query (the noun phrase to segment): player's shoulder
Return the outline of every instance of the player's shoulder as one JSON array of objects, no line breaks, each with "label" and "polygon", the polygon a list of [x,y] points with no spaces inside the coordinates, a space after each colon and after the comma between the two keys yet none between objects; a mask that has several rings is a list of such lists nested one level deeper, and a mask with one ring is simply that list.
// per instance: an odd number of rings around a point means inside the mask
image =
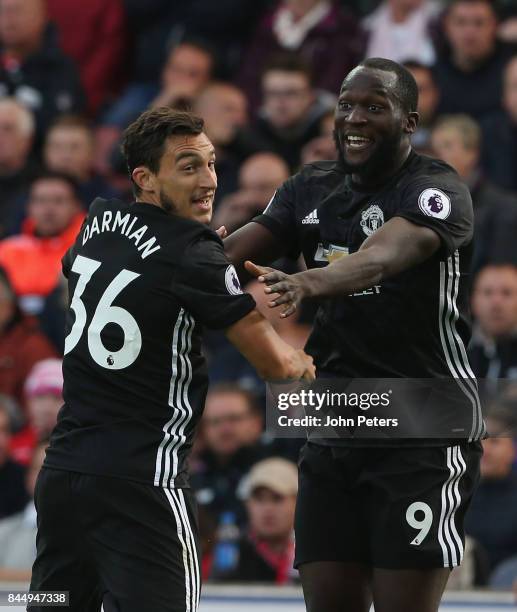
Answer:
[{"label": "player's shoulder", "polygon": [[423,187],[423,186],[440,188],[466,194],[468,193],[468,188],[457,173],[455,169],[442,160],[430,156],[414,153],[410,161],[402,178],[403,186],[412,187]]},{"label": "player's shoulder", "polygon": [[342,181],[344,177],[344,171],[339,161],[335,160],[325,160],[323,161],[313,162],[305,165],[290,179],[298,186],[303,187],[310,183],[318,182],[322,181],[327,182],[333,179],[337,181]]}]

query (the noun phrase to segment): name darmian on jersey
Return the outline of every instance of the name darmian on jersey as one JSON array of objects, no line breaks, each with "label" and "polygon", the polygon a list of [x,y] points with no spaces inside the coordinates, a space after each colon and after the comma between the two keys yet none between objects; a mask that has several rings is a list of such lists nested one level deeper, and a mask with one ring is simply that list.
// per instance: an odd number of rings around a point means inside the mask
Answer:
[{"label": "name darmian on jersey", "polygon": [[133,241],[143,259],[161,248],[155,236],[151,236],[141,243],[148,229],[147,224],[134,229],[134,226],[138,218],[127,213],[123,216],[121,211],[116,211],[114,216],[112,211],[103,211],[102,220],[94,216],[90,223],[86,225],[83,231],[82,245],[95,235],[104,232],[118,232],[122,235]]}]

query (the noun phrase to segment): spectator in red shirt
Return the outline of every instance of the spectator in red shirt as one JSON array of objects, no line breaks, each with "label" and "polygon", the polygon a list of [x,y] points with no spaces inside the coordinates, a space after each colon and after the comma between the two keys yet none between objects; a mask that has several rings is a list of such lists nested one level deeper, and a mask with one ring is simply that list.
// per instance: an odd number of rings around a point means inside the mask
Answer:
[{"label": "spectator in red shirt", "polygon": [[24,222],[22,234],[10,237],[0,243],[0,263],[7,272],[16,293],[20,298],[20,305],[24,311],[36,314],[42,310],[45,297],[55,289],[61,276],[61,259],[67,250],[73,243],[80,229],[84,216],[78,197],[75,181],[67,175],[49,172],[40,176],[32,183],[27,210],[28,215]]},{"label": "spectator in red shirt", "polygon": [[294,553],[294,541],[293,528],[295,503],[298,486],[297,465],[282,458],[274,457],[255,464],[242,484],[242,492],[245,499],[248,518],[248,530],[240,537],[234,567],[227,563],[220,563],[218,552],[219,543],[215,544],[213,557],[212,574],[213,579],[237,582],[266,582],[280,584],[291,582],[297,578],[298,572],[292,568]]}]

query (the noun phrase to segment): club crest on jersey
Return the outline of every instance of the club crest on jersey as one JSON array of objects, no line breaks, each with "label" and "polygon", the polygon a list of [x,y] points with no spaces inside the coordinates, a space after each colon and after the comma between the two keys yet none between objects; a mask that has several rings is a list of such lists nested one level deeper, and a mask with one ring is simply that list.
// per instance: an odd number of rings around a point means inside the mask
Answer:
[{"label": "club crest on jersey", "polygon": [[428,188],[421,193],[418,200],[419,206],[422,211],[425,215],[441,219],[446,219],[449,215],[451,211],[451,199],[442,191],[435,188]]},{"label": "club crest on jersey", "polygon": [[371,235],[381,227],[384,223],[384,215],[382,209],[378,205],[374,204],[361,213],[361,220],[360,224],[364,232],[367,236]]},{"label": "club crest on jersey", "polygon": [[240,284],[236,271],[233,265],[229,265],[226,270],[225,275],[225,281],[226,287],[229,293],[233,295],[238,295],[243,293]]}]

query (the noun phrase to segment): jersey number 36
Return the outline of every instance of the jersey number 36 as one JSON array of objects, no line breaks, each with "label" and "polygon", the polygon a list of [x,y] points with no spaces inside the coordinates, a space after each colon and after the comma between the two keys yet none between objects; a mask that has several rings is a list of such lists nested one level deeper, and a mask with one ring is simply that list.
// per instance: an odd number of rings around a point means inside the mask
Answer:
[{"label": "jersey number 36", "polygon": [[[124,268],[112,281],[105,290],[96,308],[87,331],[87,338],[89,351],[94,361],[99,365],[108,369],[122,369],[131,365],[138,357],[142,344],[142,336],[136,320],[128,311],[118,306],[111,304],[122,290],[141,275]],[[101,262],[78,255],[74,261],[70,271],[77,273],[79,277],[71,302],[70,307],[75,313],[75,321],[65,341],[64,353],[65,355],[74,349],[82,336],[87,320],[87,312],[81,297],[88,283],[97,269],[101,266]],[[109,351],[102,343],[101,332],[109,323],[115,323],[122,329],[124,340],[122,347],[116,351]]]}]

